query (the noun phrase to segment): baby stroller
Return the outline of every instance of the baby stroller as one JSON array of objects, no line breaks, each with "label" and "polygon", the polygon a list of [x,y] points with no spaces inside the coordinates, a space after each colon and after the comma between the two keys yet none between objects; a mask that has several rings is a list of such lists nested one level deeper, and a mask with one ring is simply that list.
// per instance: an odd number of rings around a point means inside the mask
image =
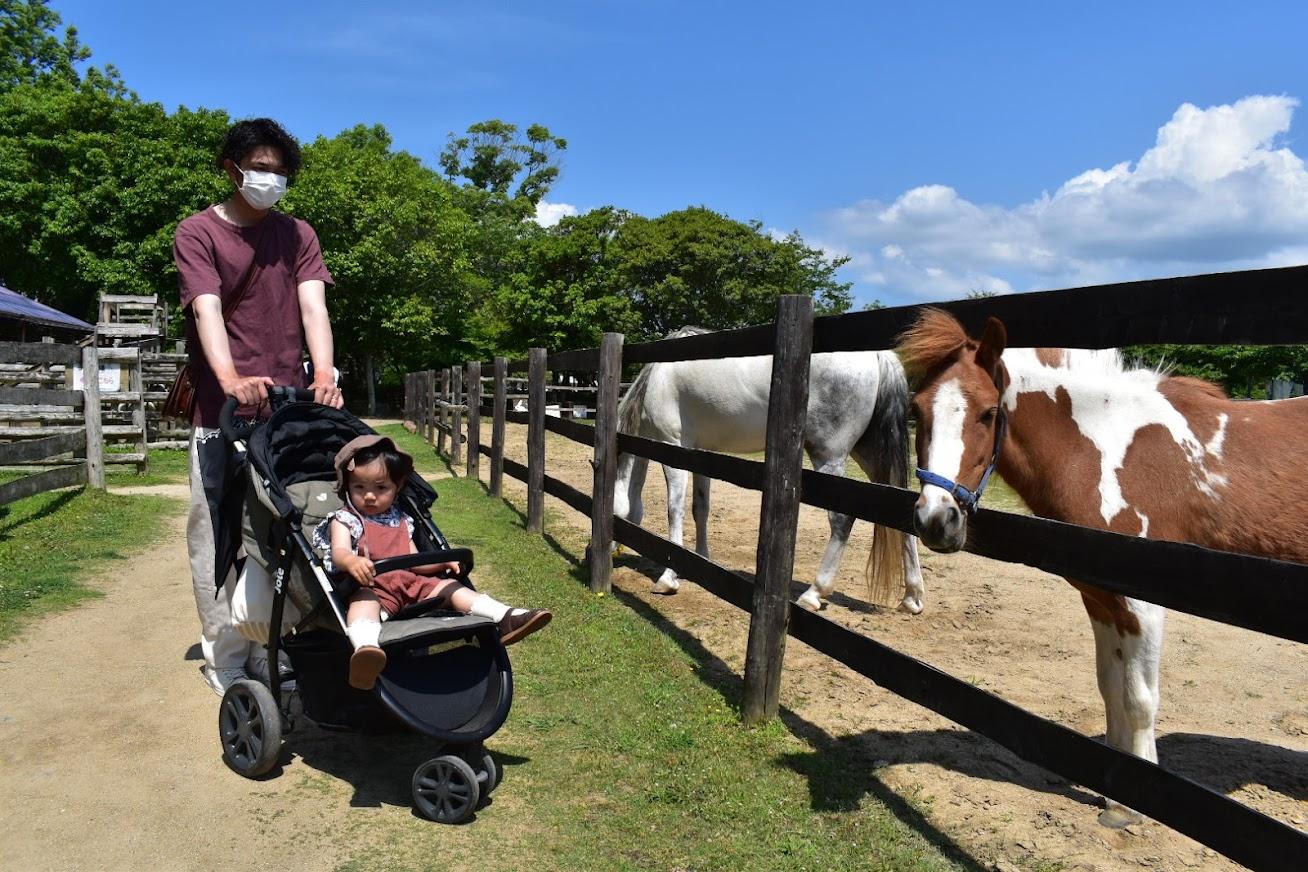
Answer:
[{"label": "baby stroller", "polygon": [[[292,728],[295,708],[322,727],[368,731],[402,728],[433,738],[441,752],[417,767],[410,783],[418,812],[441,823],[458,823],[468,819],[499,782],[500,768],[481,744],[505,722],[513,696],[511,667],[496,624],[489,619],[440,610],[434,600],[408,606],[382,624],[380,642],[388,662],[371,691],[352,689],[346,680],[352,647],[345,635],[345,602],[357,586],[346,574],[329,574],[310,542],[313,528],[343,503],[334,489],[333,456],[351,438],[375,432],[350,413],[311,402],[312,393],[298,388],[270,388],[271,417],[245,430],[234,425],[236,399],[229,399],[221,414],[222,433],[239,450],[244,443],[247,474],[242,536],[247,557],[265,567],[275,586],[268,641],[269,684],[249,678],[230,685],[220,705],[219,729],[224,761],[247,779],[262,776],[276,766],[284,732]],[[397,504],[415,519],[415,541],[422,553],[375,562],[377,573],[424,564],[455,561],[461,565],[465,584],[474,561],[470,549],[452,549],[428,514],[437,494],[415,474],[398,495]],[[287,597],[304,617],[285,639],[279,634]],[[279,647],[287,651],[292,671],[283,676],[277,667]]]}]

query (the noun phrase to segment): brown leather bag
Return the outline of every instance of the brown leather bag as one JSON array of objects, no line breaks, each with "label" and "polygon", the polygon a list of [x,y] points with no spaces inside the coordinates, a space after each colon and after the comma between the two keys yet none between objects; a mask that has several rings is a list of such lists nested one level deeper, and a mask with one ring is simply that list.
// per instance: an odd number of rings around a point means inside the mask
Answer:
[{"label": "brown leather bag", "polygon": [[[180,368],[161,412],[162,417],[176,419],[188,425],[192,423],[196,401],[196,385],[189,361]],[[225,324],[249,289],[258,273],[259,245],[264,235],[262,232],[255,246],[255,253],[238,289],[223,310],[222,315]],[[203,354],[203,347],[198,350]]]}]

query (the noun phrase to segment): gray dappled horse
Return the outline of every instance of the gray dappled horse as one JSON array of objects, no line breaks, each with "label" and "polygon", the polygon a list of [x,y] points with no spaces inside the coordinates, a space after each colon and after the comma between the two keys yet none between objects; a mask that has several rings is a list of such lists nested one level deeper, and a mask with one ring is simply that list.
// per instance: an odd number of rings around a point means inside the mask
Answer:
[{"label": "gray dappled horse", "polygon": [[[764,450],[772,364],[771,355],[722,359],[650,363],[643,368],[619,405],[619,429],[625,433],[695,449],[748,454]],[[808,404],[803,443],[815,471],[842,476],[851,454],[871,481],[905,487],[907,478],[907,384],[902,366],[893,352],[842,352],[814,354],[811,361]],[[924,591],[915,538],[877,524],[868,565],[869,602],[884,602],[903,580],[904,594],[899,608],[915,614],[922,610]],[[851,516],[828,512],[831,534],[814,583],[797,602],[815,612],[834,589],[834,579],[854,521]],[[641,496],[649,461],[627,453],[619,456],[614,514],[638,525],[644,515]],[[681,545],[687,471],[664,465],[668,496],[669,539]],[[696,551],[708,558],[707,528],[711,478],[694,474],[693,513],[696,524]],[[667,567],[652,588],[655,593],[675,593],[680,583],[675,571]],[[674,338],[711,332],[698,327],[683,327],[666,338]]]}]

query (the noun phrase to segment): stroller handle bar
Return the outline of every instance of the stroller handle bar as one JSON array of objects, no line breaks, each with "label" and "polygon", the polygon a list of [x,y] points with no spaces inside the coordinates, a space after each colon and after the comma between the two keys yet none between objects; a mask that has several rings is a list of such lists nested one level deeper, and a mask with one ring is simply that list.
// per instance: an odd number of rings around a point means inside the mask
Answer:
[{"label": "stroller handle bar", "polygon": [[378,575],[395,570],[436,563],[457,562],[462,570],[460,576],[466,576],[471,573],[475,561],[471,549],[459,548],[423,552],[378,560],[374,562],[374,571]]},{"label": "stroller handle bar", "polygon": [[[287,402],[312,402],[314,398],[314,391],[304,388],[285,386],[272,386],[267,389],[270,404],[275,408]],[[220,412],[219,423],[221,431],[228,442],[233,442],[244,438],[235,428],[234,416],[241,403],[237,398],[228,396]]]}]

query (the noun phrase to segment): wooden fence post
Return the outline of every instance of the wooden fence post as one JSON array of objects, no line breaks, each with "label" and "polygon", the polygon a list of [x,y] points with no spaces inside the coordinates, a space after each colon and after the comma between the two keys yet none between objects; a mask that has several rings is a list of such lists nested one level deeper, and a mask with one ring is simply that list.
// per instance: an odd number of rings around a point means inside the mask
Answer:
[{"label": "wooden fence post", "polygon": [[413,421],[413,373],[409,372],[405,374],[404,383],[404,403],[402,417],[403,421]]},{"label": "wooden fence post", "polygon": [[104,450],[99,383],[98,351],[93,339],[92,344],[82,349],[83,391],[83,408],[86,433],[86,461],[87,481],[89,486],[102,490],[106,489],[104,462]]},{"label": "wooden fence post", "polygon": [[481,393],[481,361],[469,361],[467,365],[467,385],[466,390],[468,410],[468,447],[466,476],[479,480],[480,458],[480,415]]},{"label": "wooden fence post", "polygon": [[526,529],[530,532],[543,532],[543,515],[544,497],[543,484],[545,461],[545,396],[546,350],[542,348],[529,348],[528,393],[528,516]]},{"label": "wooden fence post", "polygon": [[427,433],[427,371],[420,371],[415,374],[416,401],[417,405],[416,414],[417,435],[425,440]]},{"label": "wooden fence post", "polygon": [[437,375],[435,370],[426,370],[426,388],[425,392],[426,402],[426,428],[425,437],[429,445],[434,445],[436,436],[436,423]]},{"label": "wooden fence post", "polygon": [[440,381],[438,399],[441,403],[436,406],[436,448],[438,455],[445,453],[446,429],[448,425],[448,408],[443,404],[449,402],[450,373],[448,368],[441,370],[439,375]]},{"label": "wooden fence post", "polygon": [[619,385],[621,380],[623,333],[604,333],[601,342],[595,417],[595,436],[593,462],[594,472],[592,494],[592,530],[589,548],[590,586],[593,591],[608,593],[611,589],[613,532],[614,528],[613,513],[617,464],[616,437],[618,426],[617,416]]},{"label": "wooden fence post", "polygon": [[502,495],[503,461],[507,399],[506,395],[507,359],[503,357],[495,357],[493,364],[493,410],[490,479],[490,491],[492,495],[498,497]]},{"label": "wooden fence post", "polygon": [[[451,421],[451,463],[457,468],[462,459],[462,424],[463,414],[460,409],[456,408],[452,410]],[[459,366],[451,367],[451,402],[456,406],[462,404],[462,379],[463,371]]]},{"label": "wooden fence post", "polygon": [[746,656],[742,709],[744,723],[753,725],[776,716],[789,612],[789,589],[792,578],[803,458],[803,428],[806,415],[812,335],[812,298],[800,295],[779,296],[768,412],[764,482],[757,551],[754,594]]}]

